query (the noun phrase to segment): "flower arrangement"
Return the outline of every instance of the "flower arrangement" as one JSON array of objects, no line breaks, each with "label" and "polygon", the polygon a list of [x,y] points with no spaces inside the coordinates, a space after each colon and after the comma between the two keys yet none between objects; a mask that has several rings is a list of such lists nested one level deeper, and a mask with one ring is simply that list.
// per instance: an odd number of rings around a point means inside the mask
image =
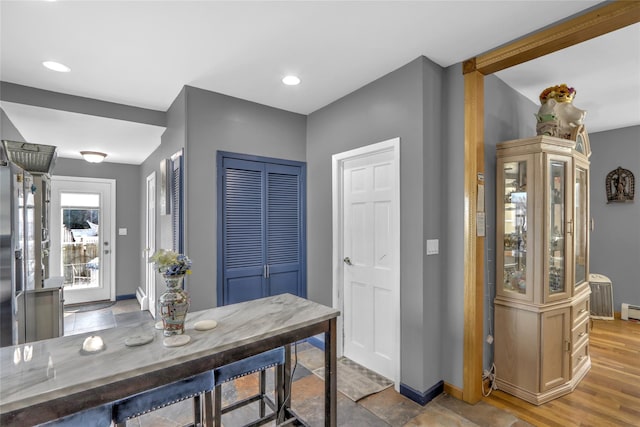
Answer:
[{"label": "flower arrangement", "polygon": [[175,276],[187,274],[191,274],[191,268],[192,262],[186,255],[163,249],[159,249],[150,257],[149,262],[155,263],[158,272],[166,276]]}]

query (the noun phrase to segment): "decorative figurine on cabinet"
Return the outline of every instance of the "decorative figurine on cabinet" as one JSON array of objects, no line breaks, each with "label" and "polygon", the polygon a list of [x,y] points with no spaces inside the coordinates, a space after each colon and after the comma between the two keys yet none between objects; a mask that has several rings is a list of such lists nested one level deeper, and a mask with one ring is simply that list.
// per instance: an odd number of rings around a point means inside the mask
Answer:
[{"label": "decorative figurine on cabinet", "polygon": [[574,88],[570,88],[566,84],[562,84],[546,88],[539,96],[541,107],[536,115],[537,121],[536,131],[538,135],[547,135],[567,139],[571,139],[572,131],[583,123],[587,111],[579,109],[572,104],[572,102],[577,92]]}]

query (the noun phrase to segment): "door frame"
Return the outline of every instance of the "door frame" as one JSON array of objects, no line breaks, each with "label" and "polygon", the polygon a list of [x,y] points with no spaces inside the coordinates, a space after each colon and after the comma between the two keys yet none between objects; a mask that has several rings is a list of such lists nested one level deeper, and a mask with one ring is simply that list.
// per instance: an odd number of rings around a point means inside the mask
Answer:
[{"label": "door frame", "polygon": [[398,195],[396,201],[392,208],[393,215],[397,219],[393,225],[395,238],[392,247],[396,255],[393,269],[394,283],[394,296],[397,302],[394,312],[394,334],[395,338],[394,349],[394,358],[395,362],[393,382],[395,390],[399,392],[400,382],[401,355],[400,348],[401,343],[400,338],[401,327],[400,320],[401,307],[400,302],[400,287],[401,283],[400,266],[400,137],[391,139],[332,155],[332,219],[333,231],[332,264],[333,278],[332,293],[333,307],[341,311],[342,315],[337,318],[337,353],[339,358],[343,355],[344,345],[344,281],[344,255],[343,251],[344,233],[343,225],[344,199],[343,187],[344,179],[344,165],[346,161],[383,152],[392,151],[393,155],[394,192]]},{"label": "door frame", "polygon": [[[225,175],[226,171],[225,160],[231,160],[243,162],[254,162],[262,164],[266,171],[271,168],[281,166],[299,168],[299,188],[300,192],[298,204],[299,212],[299,236],[300,282],[298,286],[297,295],[303,298],[307,298],[307,213],[307,162],[224,151],[216,151],[216,200],[217,208],[216,230],[217,236],[216,275],[217,279],[216,292],[216,306],[223,306],[226,298],[225,291],[225,230],[226,218],[224,198]],[[268,185],[265,180],[264,185]],[[266,269],[265,274],[269,274]]]},{"label": "door frame", "polygon": [[[155,297],[156,276],[154,268],[149,264],[149,259],[155,250],[156,242],[156,205],[155,201],[157,189],[156,186],[156,172],[154,171],[146,177],[145,184],[146,200],[145,209],[145,248],[143,252],[145,279],[145,285],[144,294],[140,288],[139,293],[138,300],[141,306],[141,310],[148,310],[154,319],[156,317],[155,308],[156,310]],[[150,211],[149,206],[154,206],[153,214]],[[150,183],[153,183],[153,189],[150,193]],[[150,203],[150,197],[153,197],[153,204]]]},{"label": "door frame", "polygon": [[[88,183],[97,183],[109,185],[110,195],[108,214],[110,217],[110,229],[108,237],[103,234],[103,242],[108,238],[111,259],[109,267],[109,272],[110,282],[109,286],[110,292],[110,301],[116,301],[116,254],[117,256],[116,243],[116,179],[111,179],[84,177],[64,176],[54,175],[51,180],[52,190],[54,181],[68,181]],[[60,225],[57,226],[51,225],[52,234],[60,231]]]}]

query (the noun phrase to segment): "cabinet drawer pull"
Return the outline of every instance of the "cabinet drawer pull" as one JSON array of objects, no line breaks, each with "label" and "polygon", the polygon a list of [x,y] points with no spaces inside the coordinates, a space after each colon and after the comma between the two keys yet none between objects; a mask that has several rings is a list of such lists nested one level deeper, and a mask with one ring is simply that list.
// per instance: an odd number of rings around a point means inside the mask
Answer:
[{"label": "cabinet drawer pull", "polygon": [[581,332],[578,336],[578,337],[582,337],[586,335],[586,332]]},{"label": "cabinet drawer pull", "polygon": [[584,308],[579,311],[580,314],[586,312],[587,311],[586,308]]},{"label": "cabinet drawer pull", "polygon": [[586,358],[588,356],[582,355],[580,357],[579,355],[578,362],[580,362]]}]

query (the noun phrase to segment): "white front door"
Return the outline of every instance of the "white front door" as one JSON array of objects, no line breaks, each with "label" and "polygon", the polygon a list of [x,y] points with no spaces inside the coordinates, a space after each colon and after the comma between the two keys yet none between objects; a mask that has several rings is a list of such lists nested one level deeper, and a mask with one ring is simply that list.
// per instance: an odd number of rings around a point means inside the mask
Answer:
[{"label": "white front door", "polygon": [[337,262],[342,273],[337,294],[342,303],[343,323],[343,354],[350,359],[394,381],[397,389],[399,385],[400,306],[399,301],[399,139],[392,140],[334,156],[336,178],[341,181],[336,190],[340,193],[337,216],[339,225]]},{"label": "white front door", "polygon": [[156,274],[153,263],[149,263],[149,259],[155,251],[156,210],[155,209],[156,183],[156,174],[154,172],[147,177],[147,188],[146,230],[145,262],[146,264],[145,272],[146,294],[148,307],[143,306],[142,309],[148,309],[153,317],[156,318],[156,303],[155,299],[156,289],[155,280]]},{"label": "white front door", "polygon": [[73,304],[104,300],[115,300],[114,266],[115,234],[111,221],[115,216],[115,180],[52,176],[51,217],[50,276],[64,276],[64,294],[65,304]]}]

